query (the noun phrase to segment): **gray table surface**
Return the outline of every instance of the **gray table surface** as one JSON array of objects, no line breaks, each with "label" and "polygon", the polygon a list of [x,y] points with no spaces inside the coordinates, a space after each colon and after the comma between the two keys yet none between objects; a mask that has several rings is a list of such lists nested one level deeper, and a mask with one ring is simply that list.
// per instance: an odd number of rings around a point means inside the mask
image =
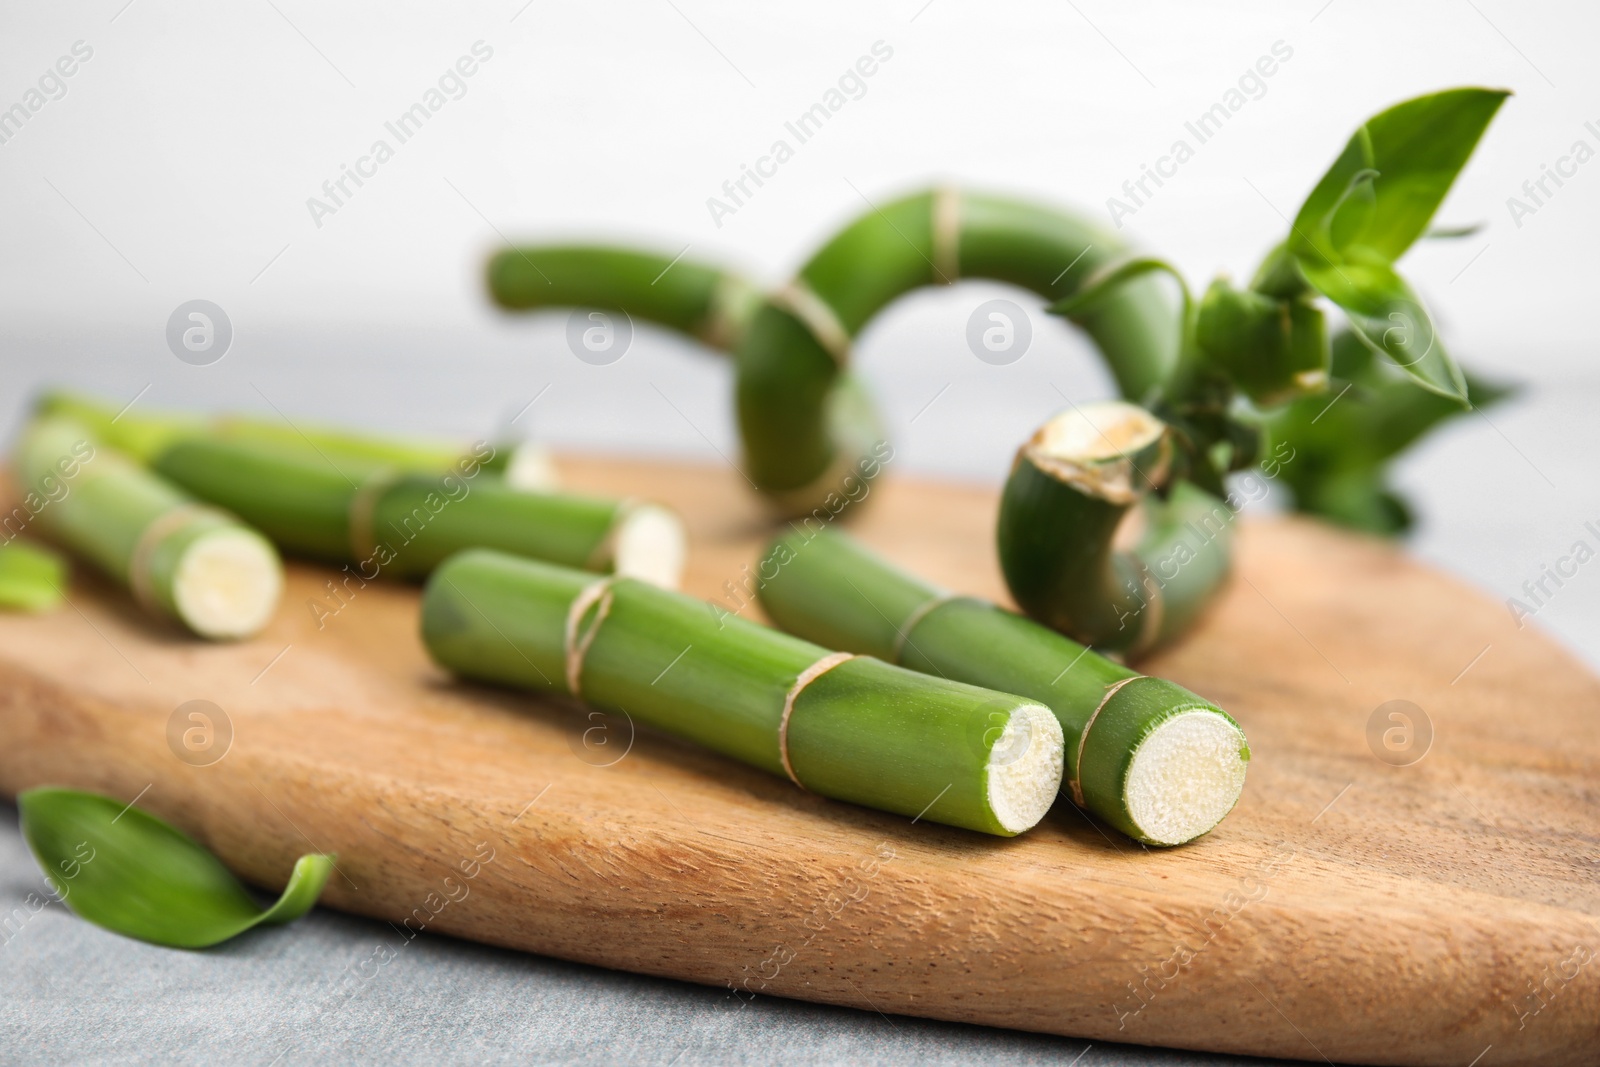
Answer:
[{"label": "gray table surface", "polygon": [[[42,382],[68,382],[149,407],[190,405],[407,430],[478,432],[532,404],[517,426],[569,447],[704,458],[737,454],[724,365],[645,328],[619,363],[592,367],[565,350],[563,315],[514,322],[488,313],[477,278],[483,252],[507,236],[609,235],[783,279],[827,228],[930,176],[1077,203],[1094,212],[1237,81],[1280,37],[1296,57],[1130,221],[1126,234],[1179,263],[1195,285],[1224,267],[1245,278],[1357,116],[1425,89],[1470,83],[1517,89],[1438,221],[1489,224],[1475,239],[1419,244],[1403,270],[1442,316],[1451,348],[1473,370],[1530,384],[1518,401],[1459,421],[1408,456],[1396,476],[1422,516],[1411,550],[1504,601],[1600,524],[1600,391],[1593,306],[1597,168],[1585,168],[1527,218],[1510,201],[1592,126],[1600,69],[1589,56],[1600,6],[1570,4],[1379,5],[1358,0],[1193,5],[876,3],[409,4],[0,4],[4,109],[77,40],[94,56],[4,148],[5,255],[0,256],[0,439]],[[602,1062],[607,1063],[1221,1063],[1224,1059],[1028,1035],[761,998],[740,1011],[718,991],[423,936],[348,1003],[328,1002],[332,984],[390,934],[385,926],[327,911],[201,954],[164,950],[111,936],[50,905],[0,944],[0,1063]],[[975,360],[965,330],[980,301],[1018,292],[966,282],[898,301],[859,338],[857,364],[878,393],[898,451],[891,471],[996,482],[1020,439],[1069,398],[1106,396],[1109,383],[1079,339],[1037,314],[1027,357],[1005,367]],[[479,36],[497,58],[333,219],[307,214],[307,200]],[[882,37],[895,60],[732,219],[708,217],[705,200],[838,78],[840,68]],[[1600,564],[1562,582],[1532,620],[1592,666],[1600,666]],[[219,302],[232,318],[233,346],[214,366],[180,364],[162,334],[176,306],[196,296]],[[40,875],[0,803],[0,919],[40,886]]]},{"label": "gray table surface", "polygon": [[[636,1064],[640,1065],[898,1063],[1079,1064],[1083,1067],[1130,1064],[1170,1067],[1264,1061],[1111,1045],[759,997],[743,1006],[722,990],[618,972],[424,934],[407,944],[385,924],[319,909],[290,928],[253,932],[203,954],[151,946],[106,933],[51,903],[0,945],[0,1062],[80,1064],[254,1063],[288,1065],[330,1062]],[[14,807],[0,807],[0,914],[10,911],[43,882],[15,828]],[[380,944],[394,949],[397,959],[351,995],[335,993],[335,984]]]},{"label": "gray table surface", "polygon": [[[330,994],[345,969],[396,937],[385,925],[320,909],[292,927],[251,934],[204,954],[167,950],[112,936],[51,904],[0,945],[0,1063],[142,1063],[483,1062],[675,1064],[746,1063],[1052,1063],[1165,1065],[1240,1062],[1232,1058],[1095,1043],[763,998],[742,1009],[722,991],[520,954],[427,935],[400,950],[399,965],[343,1002]],[[0,359],[25,388],[0,421],[15,421],[21,396],[38,380],[65,378],[131,398],[147,379],[157,384],[143,403],[262,407],[242,382],[308,416],[447,429],[491,421],[500,404],[514,409],[550,381],[555,386],[537,408],[541,434],[577,447],[703,455],[734,451],[721,367],[681,356],[668,341],[646,343],[631,377],[593,381],[595,369],[558,359],[529,372],[519,354],[527,341],[488,337],[473,366],[442,375],[420,356],[408,363],[401,342],[386,348],[383,387],[352,408],[344,381],[366,381],[360,350],[323,363],[285,343],[272,360],[241,354],[233,386],[220,377],[192,397],[160,362],[110,364],[96,355],[103,346],[34,339],[28,358]],[[1424,517],[1413,550],[1503,600],[1581,533],[1583,519],[1600,519],[1600,491],[1584,457],[1600,454],[1600,426],[1587,416],[1600,398],[1593,379],[1543,381],[1488,419],[1467,418],[1408,457],[1398,475]],[[993,480],[1023,425],[1038,421],[1066,395],[1104,387],[1080,366],[1035,365],[1035,381],[963,361],[943,364],[898,345],[875,365],[905,472]],[[1600,662],[1600,578],[1581,573],[1535,619],[1592,665]],[[19,906],[42,881],[15,828],[14,808],[0,807],[0,916]]]}]

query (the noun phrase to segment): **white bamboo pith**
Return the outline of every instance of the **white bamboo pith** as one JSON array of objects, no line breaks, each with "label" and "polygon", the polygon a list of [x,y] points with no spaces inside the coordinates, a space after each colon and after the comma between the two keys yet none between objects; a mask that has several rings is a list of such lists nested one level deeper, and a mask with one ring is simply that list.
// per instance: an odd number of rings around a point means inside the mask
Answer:
[{"label": "white bamboo pith", "polygon": [[[1039,470],[1087,495],[1121,505],[1138,501],[1143,491],[1166,480],[1168,471],[1164,461],[1156,470],[1142,471],[1131,458],[1168,432],[1165,424],[1143,409],[1119,400],[1077,406],[1047,421],[1023,447],[1023,453]],[[1089,416],[1091,412],[1101,414],[1109,432]]]},{"label": "white bamboo pith", "polygon": [[216,509],[200,503],[191,503],[168,510],[153,520],[141,531],[129,558],[128,577],[130,589],[136,601],[147,610],[160,611],[160,602],[154,588],[154,577],[151,572],[155,551],[166,538],[177,532],[197,518],[213,514],[222,514]]},{"label": "white bamboo pith", "polygon": [[281,568],[269,544],[252,532],[234,525],[204,534],[187,546],[172,575],[172,598],[176,614],[197,633],[204,637],[236,639],[254,635],[269,622],[281,595],[283,581]]},{"label": "white bamboo pith", "polygon": [[1167,845],[1185,843],[1215,827],[1235,805],[1243,789],[1247,763],[1237,756],[1244,738],[1236,726],[1206,708],[1183,709],[1163,720],[1143,739],[1130,760],[1123,796],[1129,816],[1151,842]]},{"label": "white bamboo pith", "polygon": [[560,479],[550,452],[545,446],[531,441],[524,441],[512,446],[512,453],[505,470],[504,479],[512,487],[528,491],[549,492],[560,489]]},{"label": "white bamboo pith", "polygon": [[588,569],[613,571],[616,576],[637,578],[668,589],[677,589],[687,554],[687,541],[681,521],[674,512],[661,506],[629,499],[619,505],[609,529],[590,557]]},{"label": "white bamboo pith", "polygon": [[[1017,833],[1036,825],[1048,811],[1058,794],[1064,765],[1064,735],[1058,720],[1049,708],[1029,702],[1013,710],[1000,737],[993,746],[986,772],[987,801],[994,817],[1008,831]],[[1010,754],[1020,733],[1028,746],[1020,756]]]}]

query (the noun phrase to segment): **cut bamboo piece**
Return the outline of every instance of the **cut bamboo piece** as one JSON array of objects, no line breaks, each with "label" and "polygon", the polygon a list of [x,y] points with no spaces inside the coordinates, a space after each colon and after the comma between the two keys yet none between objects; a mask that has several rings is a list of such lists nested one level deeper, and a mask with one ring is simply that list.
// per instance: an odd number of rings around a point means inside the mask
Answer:
[{"label": "cut bamboo piece", "polygon": [[918,671],[1029,697],[1051,708],[1064,734],[1065,780],[1076,803],[1136,840],[1155,845],[1179,845],[1211,831],[1234,806],[1243,790],[1249,751],[1242,729],[1220,708],[1174,683],[1141,674],[1113,662],[1055,632],[980,599],[949,595],[891,566],[846,535],[826,529],[779,538],[763,560],[759,597],[764,610],[781,628],[824,646],[879,657]]},{"label": "cut bamboo piece", "polygon": [[[1080,405],[1049,420],[1019,451],[1002,495],[997,536],[999,558],[1012,597],[1034,619],[1097,648],[1136,656],[1179,635],[1193,622],[1228,574],[1233,513],[1226,504],[1188,482],[1178,482],[1165,502],[1149,494],[1170,484],[1175,449],[1168,426],[1144,409],[1119,400]],[[1133,508],[1143,503],[1146,531],[1132,550],[1119,550],[1114,543],[1119,527]]]},{"label": "cut bamboo piece", "polygon": [[447,475],[406,473],[372,462],[316,456],[275,441],[185,437],[168,446],[156,457],[153,468],[197,496],[233,511],[263,531],[286,551],[352,567],[362,582],[384,575],[406,578],[423,577],[450,555],[466,547],[488,547],[600,573],[615,572],[670,587],[677,585],[688,550],[682,524],[674,512],[655,504],[562,493],[530,492],[482,476],[481,456],[464,456]]},{"label": "cut bamboo piece", "polygon": [[1055,716],[1036,701],[908,671],[869,657],[840,654],[742,619],[719,618],[708,603],[625,578],[602,578],[483,549],[455,555],[430,577],[422,603],[422,637],[435,661],[464,677],[574,696],[789,779],[814,794],[1005,837],[1028,830],[1045,814],[1060,785],[1063,734]]},{"label": "cut bamboo piece", "polygon": [[484,470],[499,474],[515,487],[536,490],[554,490],[559,481],[548,451],[536,442],[524,441],[491,447],[482,442],[466,447],[422,436],[410,437],[360,433],[314,424],[279,421],[234,414],[207,416],[167,412],[152,414],[122,410],[77,393],[61,390],[46,392],[34,404],[38,413],[68,415],[90,428],[100,440],[146,464],[153,464],[170,446],[189,438],[210,438],[274,444],[306,452],[334,463],[372,464],[421,473],[446,473],[469,455],[481,461]]},{"label": "cut bamboo piece", "polygon": [[[64,598],[64,591],[68,578],[68,566],[65,558],[53,551],[12,535],[0,542],[0,609],[31,612],[42,612],[58,606]],[[15,521],[11,515],[5,521]]]},{"label": "cut bamboo piece", "polygon": [[[915,288],[982,277],[1018,285],[1052,301],[1070,297],[1096,270],[1123,257],[1122,241],[1081,217],[1004,198],[943,188],[906,197],[866,212],[821,248],[791,282],[762,298],[752,284],[731,273],[677,258],[612,248],[573,246],[518,247],[496,254],[487,270],[492,299],[508,310],[572,307],[616,308],[691,335],[736,354],[736,395],[746,474],[780,511],[804,514],[869,465],[883,434],[850,369],[851,343],[883,307]],[[1155,278],[1143,278],[1115,288],[1074,320],[1097,345],[1125,397],[1140,399],[1164,379],[1178,355],[1178,316]]]},{"label": "cut bamboo piece", "polygon": [[278,555],[267,540],[228,513],[205,506],[159,476],[95,439],[86,427],[68,418],[53,416],[34,420],[16,447],[15,465],[25,504],[40,529],[124,584],[145,609],[177,619],[199,636],[215,639],[244,638],[257,632],[269,621],[281,594],[283,579]]}]

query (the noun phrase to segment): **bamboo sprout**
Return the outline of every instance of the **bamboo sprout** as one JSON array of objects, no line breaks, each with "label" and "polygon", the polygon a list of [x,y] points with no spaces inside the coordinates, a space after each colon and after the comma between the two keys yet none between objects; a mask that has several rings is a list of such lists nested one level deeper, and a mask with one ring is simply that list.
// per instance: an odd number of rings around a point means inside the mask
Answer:
[{"label": "bamboo sprout", "polygon": [[[1076,216],[993,196],[942,189],[910,196],[865,213],[820,249],[789,284],[764,297],[736,275],[679,259],[609,248],[549,246],[506,249],[493,258],[487,270],[492,298],[510,311],[569,306],[615,307],[736,353],[738,415],[747,476],[786,514],[807,512],[866,460],[880,431],[849,370],[851,342],[882,308],[909,290],[973,277],[1013,283],[1054,301],[1072,295],[1085,278],[1126,251],[1121,241]],[[1153,279],[1140,279],[1111,292],[1075,320],[1097,344],[1124,396],[1139,399],[1161,382],[1175,360],[1177,336],[1171,305]]]},{"label": "bamboo sprout", "polygon": [[274,441],[184,437],[166,447],[154,460],[154,469],[201,498],[233,511],[262,530],[286,551],[349,566],[363,582],[384,573],[396,577],[423,577],[452,553],[468,547],[489,547],[593,571],[619,573],[675,587],[686,557],[686,538],[678,516],[661,505],[564,493],[529,492],[479,475],[493,453],[486,445],[459,460],[445,475],[407,472],[345,456],[338,461]]},{"label": "bamboo sprout", "polygon": [[460,676],[581,698],[790,780],[818,795],[1006,837],[1028,830],[1046,813],[1060,784],[1063,735],[1054,715],[1035,701],[908,671],[868,657],[835,654],[806,641],[739,619],[719,619],[707,603],[624,578],[603,578],[483,549],[455,555],[432,574],[422,602],[422,638],[436,661]]},{"label": "bamboo sprout", "polygon": [[[1144,409],[1118,401],[1080,405],[1051,419],[1019,451],[1002,495],[997,540],[1002,570],[1016,603],[1038,621],[1100,649],[1138,656],[1184,632],[1226,579],[1230,562],[1232,510],[1221,501],[1186,481],[1172,486],[1166,502],[1146,494],[1171,484],[1174,449],[1168,427]],[[1116,534],[1131,510],[1143,502],[1146,531],[1131,551],[1116,548]]]},{"label": "bamboo sprout", "polygon": [[[73,392],[58,390],[45,393],[35,403],[37,413],[67,415],[89,427],[98,439],[148,465],[174,444],[184,439],[199,438],[262,442],[305,451],[334,463],[375,464],[421,473],[446,473],[478,446],[465,449],[447,441],[428,438],[363,434],[326,426],[289,423],[236,414],[209,416],[166,412],[157,414],[134,413]],[[557,487],[556,473],[547,450],[534,442],[524,441],[493,449],[493,458],[484,464],[484,469],[501,475],[515,487],[534,490],[551,490]]]},{"label": "bamboo sprout", "polygon": [[161,477],[100,442],[81,424],[58,415],[35,419],[16,448],[15,468],[25,494],[23,503],[41,530],[80,554],[127,587],[146,610],[175,618],[199,636],[215,639],[243,638],[258,632],[272,616],[282,590],[282,569],[276,552],[265,538],[227,513],[203,505]]},{"label": "bamboo sprout", "polygon": [[825,529],[778,538],[763,561],[759,596],[764,610],[781,628],[824,646],[874,656],[915,670],[1032,698],[1052,708],[1064,735],[1065,781],[1076,803],[1137,840],[1154,845],[1179,845],[1211,831],[1234,806],[1242,792],[1249,752],[1242,729],[1224,711],[1181,686],[1125,668],[1040,625],[980,599],[950,595],[889,565],[846,535]]}]

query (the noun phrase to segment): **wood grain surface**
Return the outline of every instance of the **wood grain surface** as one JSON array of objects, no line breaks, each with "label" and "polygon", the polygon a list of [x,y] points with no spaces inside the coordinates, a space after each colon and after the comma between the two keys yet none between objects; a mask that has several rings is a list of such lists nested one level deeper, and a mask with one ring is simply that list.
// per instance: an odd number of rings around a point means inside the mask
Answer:
[{"label": "wood grain surface", "polygon": [[[453,682],[428,661],[416,633],[416,588],[379,581],[336,602],[324,586],[334,571],[295,566],[279,616],[259,639],[208,646],[143,620],[122,593],[80,572],[68,607],[44,617],[0,615],[0,789],[62,783],[133,800],[186,829],[254,884],[280,888],[297,854],[318,849],[340,855],[325,904],[427,930],[599,965],[729,987],[727,1011],[761,994],[1115,1041],[1329,1061],[1395,1064],[1597,1064],[1600,1048],[1600,682],[1535,628],[1518,631],[1504,606],[1382,544],[1294,519],[1241,523],[1238,570],[1224,598],[1186,643],[1144,665],[1220,702],[1246,727],[1254,753],[1242,804],[1212,835],[1179,850],[1148,851],[1088,821],[1064,800],[1034,833],[1003,841],[808,796],[784,781],[578,706]],[[562,468],[572,486],[661,498],[684,510],[695,538],[686,589],[726,604],[770,528],[738,476],[725,468],[568,458]],[[902,562],[958,590],[1002,597],[990,546],[994,492],[888,478],[854,512],[852,530]],[[1433,734],[1420,761],[1375,756],[1368,721],[1389,700],[1414,702]],[[175,710],[192,699],[214,702],[231,725],[198,752],[168,741]]]}]

